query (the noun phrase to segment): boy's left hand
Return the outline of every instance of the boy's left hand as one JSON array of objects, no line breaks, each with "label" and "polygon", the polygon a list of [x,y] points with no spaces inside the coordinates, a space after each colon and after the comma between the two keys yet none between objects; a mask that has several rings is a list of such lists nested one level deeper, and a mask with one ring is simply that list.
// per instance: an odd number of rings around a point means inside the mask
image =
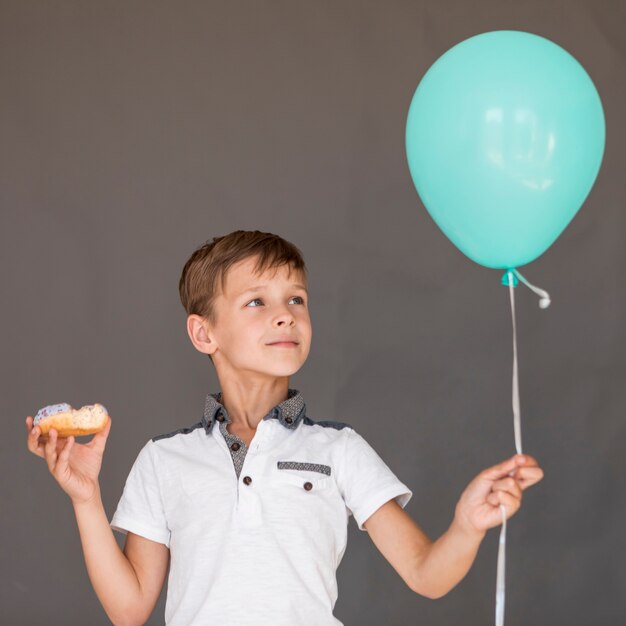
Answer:
[{"label": "boy's left hand", "polygon": [[483,532],[502,523],[502,515],[499,504],[505,505],[507,519],[516,513],[521,505],[522,491],[541,480],[544,474],[534,458],[526,454],[516,455],[507,460],[484,470],[470,482],[461,496],[455,510],[455,523],[464,529],[475,532]]}]

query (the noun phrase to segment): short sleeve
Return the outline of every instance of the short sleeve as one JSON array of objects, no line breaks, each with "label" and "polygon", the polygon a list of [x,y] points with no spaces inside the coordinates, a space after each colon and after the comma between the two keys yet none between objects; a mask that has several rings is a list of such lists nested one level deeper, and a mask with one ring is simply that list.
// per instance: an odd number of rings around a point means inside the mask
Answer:
[{"label": "short sleeve", "polygon": [[167,524],[156,468],[157,464],[154,457],[157,452],[154,443],[150,439],[139,453],[128,475],[123,492],[110,524],[111,528],[125,534],[129,531],[156,542],[163,543],[169,548],[170,538],[170,531]]},{"label": "short sleeve", "polygon": [[348,428],[340,473],[338,477],[339,487],[346,505],[355,518],[359,530],[366,531],[363,524],[374,512],[391,499],[395,499],[400,506],[404,508],[413,495],[411,490],[403,483],[397,477],[365,439],[352,428]]}]

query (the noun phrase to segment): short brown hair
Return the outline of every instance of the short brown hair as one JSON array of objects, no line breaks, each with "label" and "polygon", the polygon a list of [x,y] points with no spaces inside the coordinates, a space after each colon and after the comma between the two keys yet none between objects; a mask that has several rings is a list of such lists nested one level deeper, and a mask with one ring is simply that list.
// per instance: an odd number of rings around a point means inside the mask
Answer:
[{"label": "short brown hair", "polygon": [[296,246],[277,235],[256,230],[252,231],[237,230],[223,236],[219,236],[207,241],[195,250],[185,264],[179,282],[179,291],[181,302],[188,315],[195,314],[202,316],[212,324],[216,322],[215,299],[219,295],[218,284],[224,291],[227,270],[234,264],[250,257],[260,256],[253,271],[259,274],[270,268],[277,268],[287,263],[291,270],[301,271],[306,279],[307,271],[302,254]]}]

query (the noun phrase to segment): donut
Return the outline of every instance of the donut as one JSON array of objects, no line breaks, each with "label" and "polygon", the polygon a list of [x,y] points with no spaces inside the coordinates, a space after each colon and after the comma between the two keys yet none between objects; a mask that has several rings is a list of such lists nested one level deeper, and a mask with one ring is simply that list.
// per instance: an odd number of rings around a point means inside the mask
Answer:
[{"label": "donut", "polygon": [[41,435],[46,436],[52,427],[56,430],[59,437],[79,436],[93,434],[102,431],[107,423],[109,416],[106,408],[101,404],[86,405],[78,409],[73,409],[69,403],[59,403],[44,407],[38,411],[33,421],[33,427],[38,426],[40,430]]}]

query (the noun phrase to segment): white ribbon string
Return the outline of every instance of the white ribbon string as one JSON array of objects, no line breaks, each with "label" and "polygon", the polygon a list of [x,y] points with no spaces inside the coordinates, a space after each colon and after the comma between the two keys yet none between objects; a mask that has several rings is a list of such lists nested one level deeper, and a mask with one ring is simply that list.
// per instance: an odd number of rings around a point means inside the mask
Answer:
[{"label": "white ribbon string", "polygon": [[[550,306],[551,301],[548,292],[530,284],[516,269],[512,269],[507,272],[512,316],[513,338],[513,365],[512,388],[512,405],[514,420],[514,433],[516,450],[518,454],[522,454],[521,427],[521,413],[519,396],[518,367],[516,329],[515,302],[514,291],[513,274],[540,297],[539,306],[544,309]],[[505,505],[499,504],[502,515],[502,524],[500,533],[497,563],[496,604],[495,616],[496,626],[504,626],[505,586],[506,524],[507,515]],[[513,470],[510,475],[514,474]]]},{"label": "white ribbon string", "polygon": [[521,429],[521,413],[519,395],[517,343],[516,338],[516,327],[515,300],[513,280],[513,276],[511,272],[508,273],[509,285],[509,290],[512,316],[513,338],[513,364],[512,387],[512,405],[514,420],[514,433],[516,450],[518,454],[522,454]]},{"label": "white ribbon string", "polygon": [[538,295],[540,296],[539,306],[543,309],[547,308],[551,304],[551,300],[548,292],[529,283],[521,274],[517,269],[512,269],[511,271],[528,287]]},{"label": "white ribbon string", "polygon": [[500,503],[500,507],[502,514],[502,524],[500,533],[497,563],[496,609],[496,626],[504,626],[505,589],[505,564],[506,542],[506,509],[504,505]]},{"label": "white ribbon string", "polygon": [[[516,327],[515,304],[513,277],[512,272],[508,272],[508,279],[513,331],[513,363],[512,386],[512,406],[514,418],[514,432],[516,449],[518,454],[522,454],[521,433],[521,415],[519,396]],[[502,516],[502,522],[499,540],[497,563],[496,602],[495,622],[497,626],[504,626],[505,590],[505,566],[506,544],[506,507],[500,503],[500,508]]]}]

